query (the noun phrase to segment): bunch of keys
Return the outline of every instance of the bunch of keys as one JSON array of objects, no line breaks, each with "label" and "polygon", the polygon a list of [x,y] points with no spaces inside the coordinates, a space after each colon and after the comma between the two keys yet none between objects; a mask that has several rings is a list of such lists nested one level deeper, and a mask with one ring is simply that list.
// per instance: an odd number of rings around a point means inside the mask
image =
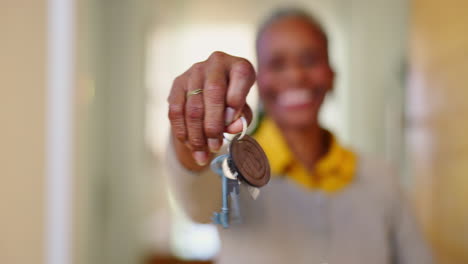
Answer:
[{"label": "bunch of keys", "polygon": [[[215,224],[221,225],[225,228],[228,228],[230,223],[229,221],[230,217],[235,222],[241,222],[239,202],[239,186],[243,183],[247,184],[247,188],[253,199],[256,199],[260,192],[259,188],[267,184],[270,178],[270,168],[268,160],[263,150],[257,142],[251,137],[245,134],[247,129],[247,123],[244,117],[241,117],[243,125],[243,129],[242,133],[234,137],[231,141],[228,148],[228,154],[217,156],[211,163],[211,169],[221,177],[222,181],[222,207],[220,212],[214,212],[212,219]],[[229,196],[230,198],[232,212],[230,212],[229,203]]]}]

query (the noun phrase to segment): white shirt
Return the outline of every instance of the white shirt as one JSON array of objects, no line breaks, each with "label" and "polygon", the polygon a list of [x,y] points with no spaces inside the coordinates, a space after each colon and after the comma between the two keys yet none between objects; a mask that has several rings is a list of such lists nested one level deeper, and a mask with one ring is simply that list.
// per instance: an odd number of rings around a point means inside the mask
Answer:
[{"label": "white shirt", "polygon": [[[384,163],[359,156],[358,160],[357,173],[353,182],[342,191],[331,194],[309,190],[285,177],[273,177],[269,183],[261,189],[261,193],[256,201],[249,196],[245,183],[240,186],[240,203],[242,223],[232,225],[227,229],[219,228],[221,243],[221,250],[217,258],[217,263],[226,264],[252,263],[261,264],[290,263],[299,264],[303,263],[352,264],[420,264],[432,264],[430,252],[410,212],[408,202],[403,198],[395,176]],[[181,166],[176,157],[173,148],[168,149],[169,180],[173,194],[186,213],[196,222],[209,223],[213,213],[221,209],[221,181],[219,176],[208,170],[201,173],[193,173]]]}]

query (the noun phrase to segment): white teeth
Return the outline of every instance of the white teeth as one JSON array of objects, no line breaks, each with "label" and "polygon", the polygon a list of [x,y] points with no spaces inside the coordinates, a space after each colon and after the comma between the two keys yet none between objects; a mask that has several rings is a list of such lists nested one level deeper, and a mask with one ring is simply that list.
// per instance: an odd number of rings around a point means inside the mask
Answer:
[{"label": "white teeth", "polygon": [[293,89],[291,90],[285,91],[278,94],[277,100],[278,104],[285,107],[299,105],[311,102],[313,99],[313,95],[311,91],[310,90],[302,89]]}]

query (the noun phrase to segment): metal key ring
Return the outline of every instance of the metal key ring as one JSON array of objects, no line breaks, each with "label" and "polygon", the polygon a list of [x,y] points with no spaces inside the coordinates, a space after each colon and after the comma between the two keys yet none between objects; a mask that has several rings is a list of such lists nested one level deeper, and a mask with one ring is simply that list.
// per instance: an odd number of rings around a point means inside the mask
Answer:
[{"label": "metal key ring", "polygon": [[[238,140],[242,139],[246,134],[247,133],[248,125],[246,118],[242,115],[240,118],[241,121],[243,126],[242,131],[241,133],[240,131],[240,135],[238,139]],[[231,142],[231,139],[230,139],[225,136],[223,137],[229,142]]]}]

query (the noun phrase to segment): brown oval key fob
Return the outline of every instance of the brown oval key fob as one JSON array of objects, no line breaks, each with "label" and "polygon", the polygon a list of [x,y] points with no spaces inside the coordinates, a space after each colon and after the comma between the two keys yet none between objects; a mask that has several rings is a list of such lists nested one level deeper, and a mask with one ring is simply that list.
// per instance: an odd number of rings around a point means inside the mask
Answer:
[{"label": "brown oval key fob", "polygon": [[267,184],[270,178],[270,166],[266,155],[261,147],[256,140],[246,134],[242,139],[239,139],[240,135],[233,138],[229,146],[229,151],[228,164],[230,169],[233,173],[237,172],[240,179],[255,187],[261,187]]}]

